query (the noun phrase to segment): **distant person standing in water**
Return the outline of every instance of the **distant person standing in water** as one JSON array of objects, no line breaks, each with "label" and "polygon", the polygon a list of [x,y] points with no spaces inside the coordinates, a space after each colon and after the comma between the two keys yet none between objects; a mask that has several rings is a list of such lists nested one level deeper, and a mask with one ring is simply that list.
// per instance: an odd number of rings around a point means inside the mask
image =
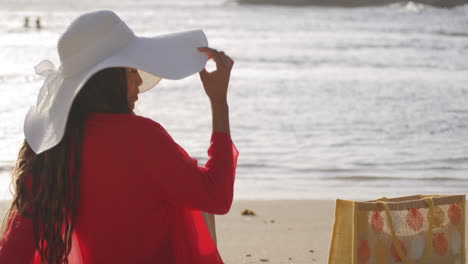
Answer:
[{"label": "distant person standing in water", "polygon": [[[46,78],[35,105],[27,113],[24,125],[25,140],[21,148],[13,173],[15,188],[14,199],[5,219],[0,239],[0,263],[11,264],[67,263],[74,264],[223,264],[222,260],[201,213],[226,214],[231,208],[238,153],[231,139],[227,93],[233,60],[223,52],[209,48],[203,30],[194,30],[153,37],[139,37],[112,11],[97,11],[85,14],[75,19],[58,41],[58,49],[61,65],[58,69],[49,61],[43,61],[36,68],[36,72]],[[161,78],[180,79],[198,72],[211,105],[212,129],[207,163],[201,167],[173,139],[162,125],[148,118],[136,115],[133,111],[140,94],[154,87]],[[208,72],[204,68],[209,58],[216,62],[216,71]]]},{"label": "distant person standing in water", "polygon": [[24,28],[29,28],[29,17],[25,17],[24,22]]},{"label": "distant person standing in water", "polygon": [[42,28],[40,17],[37,17],[36,22],[36,29],[41,30],[39,29],[43,29]]}]

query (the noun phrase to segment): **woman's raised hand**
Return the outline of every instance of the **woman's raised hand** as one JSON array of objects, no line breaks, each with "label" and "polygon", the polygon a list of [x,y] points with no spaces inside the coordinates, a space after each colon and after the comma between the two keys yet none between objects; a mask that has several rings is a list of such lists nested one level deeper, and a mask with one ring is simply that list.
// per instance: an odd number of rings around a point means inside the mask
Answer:
[{"label": "woman's raised hand", "polygon": [[216,70],[212,72],[208,72],[205,67],[200,73],[200,78],[204,87],[205,91],[211,102],[216,104],[221,103],[227,103],[227,93],[229,82],[231,70],[234,64],[234,61],[222,51],[220,52],[214,49],[206,47],[202,47],[197,49],[208,56],[208,59],[213,59],[216,64]]},{"label": "woman's raised hand", "polygon": [[227,91],[230,77],[230,73],[234,63],[232,59],[223,52],[219,52],[216,50],[206,47],[198,48],[198,50],[207,55],[209,59],[213,59],[216,64],[216,70],[212,72],[208,72],[204,68],[200,73],[200,77],[206,93],[210,99],[212,111],[212,132],[222,132],[230,135],[229,114],[229,108],[227,102]]}]

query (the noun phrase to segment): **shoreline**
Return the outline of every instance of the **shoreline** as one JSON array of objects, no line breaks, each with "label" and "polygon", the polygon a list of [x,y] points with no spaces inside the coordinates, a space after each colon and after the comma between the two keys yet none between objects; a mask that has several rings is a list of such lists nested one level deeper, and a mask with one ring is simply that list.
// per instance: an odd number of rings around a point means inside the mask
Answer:
[{"label": "shoreline", "polygon": [[412,1],[396,0],[235,0],[238,4],[265,5],[295,6],[312,6],[335,7],[343,7],[348,8],[363,7],[382,6],[394,4],[401,3],[405,4],[410,2],[418,4],[422,4],[440,8],[452,8],[468,4],[468,0],[416,0]]}]

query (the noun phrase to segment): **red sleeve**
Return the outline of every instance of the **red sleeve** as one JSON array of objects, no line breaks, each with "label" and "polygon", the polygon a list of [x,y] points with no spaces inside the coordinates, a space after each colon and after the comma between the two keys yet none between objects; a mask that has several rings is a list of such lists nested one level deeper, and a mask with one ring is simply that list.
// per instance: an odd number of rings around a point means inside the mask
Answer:
[{"label": "red sleeve", "polygon": [[157,196],[177,206],[183,206],[192,209],[196,209],[215,214],[226,214],[232,205],[234,183],[238,152],[227,133],[212,133],[208,155],[209,159],[204,167],[198,167],[197,161],[191,158],[171,137],[162,126],[149,119],[151,129],[145,129],[141,144],[141,167],[146,175],[150,176],[150,181],[154,183],[154,191]]},{"label": "red sleeve", "polygon": [[[24,217],[15,212],[14,212],[7,225],[7,227],[0,242],[0,263],[9,263],[28,264],[32,263],[34,255],[36,250],[32,223],[32,219]],[[32,184],[32,177],[28,177],[25,186],[28,194],[31,194]]]},{"label": "red sleeve", "polygon": [[28,264],[32,263],[35,252],[35,245],[31,219],[23,217],[16,213],[15,213],[10,221],[9,220],[8,226],[0,244],[0,263],[9,263]]}]

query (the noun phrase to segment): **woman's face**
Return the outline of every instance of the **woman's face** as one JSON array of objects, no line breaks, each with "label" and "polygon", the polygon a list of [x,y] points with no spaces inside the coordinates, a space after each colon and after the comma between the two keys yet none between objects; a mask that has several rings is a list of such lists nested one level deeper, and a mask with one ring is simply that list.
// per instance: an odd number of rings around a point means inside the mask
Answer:
[{"label": "woman's face", "polygon": [[139,91],[138,87],[142,84],[142,81],[141,77],[138,72],[137,69],[133,68],[125,68],[126,77],[127,81],[127,99],[130,109],[133,110],[135,106],[135,103],[138,99],[138,95]]}]

